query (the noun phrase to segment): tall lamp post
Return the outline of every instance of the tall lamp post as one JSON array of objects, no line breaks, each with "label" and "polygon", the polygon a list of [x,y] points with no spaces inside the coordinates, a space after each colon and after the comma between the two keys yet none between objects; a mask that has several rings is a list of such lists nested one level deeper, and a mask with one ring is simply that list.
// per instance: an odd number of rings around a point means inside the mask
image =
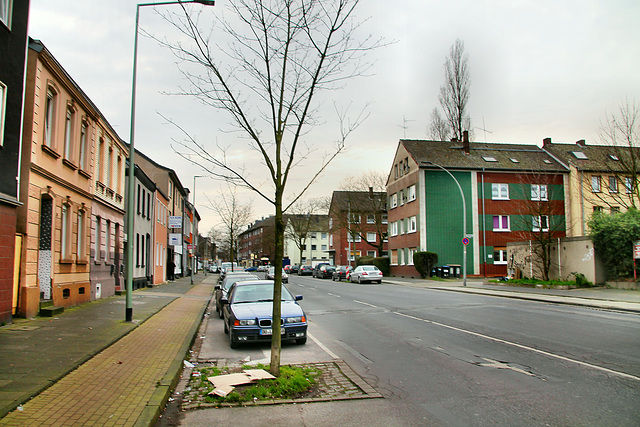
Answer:
[{"label": "tall lamp post", "polygon": [[192,215],[192,242],[191,240],[193,254],[192,255],[191,281],[191,285],[193,285],[194,270],[197,268],[197,259],[196,255],[197,251],[197,239],[195,223],[196,217],[196,209],[195,205],[196,191],[196,178],[204,177],[206,176],[194,176],[193,194],[192,201],[192,205],[193,210]]},{"label": "tall lamp post", "polygon": [[[442,166],[436,163],[428,161],[420,162],[424,164],[429,164],[437,167],[441,169],[451,176],[457,185],[459,189],[462,201],[462,209],[463,231],[463,239],[467,238],[466,217],[466,204],[464,194],[462,188],[460,184],[453,174]],[[467,245],[463,243],[463,286],[467,286],[467,273],[466,269],[467,257]]]},{"label": "tall lamp post", "polygon": [[133,312],[132,296],[133,286],[133,244],[134,222],[134,195],[135,187],[134,183],[135,155],[134,137],[135,135],[135,116],[136,94],[137,60],[137,56],[139,21],[140,7],[189,3],[197,3],[210,6],[216,5],[214,0],[190,0],[186,1],[176,1],[145,3],[137,4],[135,22],[135,34],[134,43],[133,66],[131,110],[129,148],[129,160],[126,213],[126,231],[127,235],[126,250],[126,302],[125,321],[132,322]]}]

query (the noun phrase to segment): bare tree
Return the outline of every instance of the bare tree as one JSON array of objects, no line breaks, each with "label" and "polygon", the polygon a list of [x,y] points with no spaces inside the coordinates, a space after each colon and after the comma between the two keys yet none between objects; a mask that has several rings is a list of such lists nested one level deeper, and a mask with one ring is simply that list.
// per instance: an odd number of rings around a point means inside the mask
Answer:
[{"label": "bare tree", "polygon": [[242,204],[236,193],[236,189],[229,185],[226,191],[220,191],[220,196],[214,201],[208,199],[208,205],[219,217],[222,223],[222,231],[224,246],[228,248],[229,261],[236,261],[237,256],[239,235],[250,222],[252,214],[252,209],[251,204]]},{"label": "bare tree", "polygon": [[[349,79],[363,74],[370,65],[363,60],[365,52],[382,44],[370,37],[358,38],[354,12],[360,0],[238,0],[228,3],[233,22],[222,18],[221,26],[231,41],[226,48],[210,40],[214,30],[203,27],[202,16],[182,3],[183,15],[164,15],[183,35],[175,42],[161,41],[183,61],[183,73],[192,86],[182,94],[193,96],[206,105],[227,113],[250,149],[257,151],[264,170],[269,176],[271,195],[265,188],[264,182],[233,160],[225,146],[214,152],[179,125],[171,120],[185,134],[185,140],[179,143],[179,154],[215,177],[251,189],[275,207],[275,273],[273,315],[273,332],[270,371],[275,375],[280,373],[281,327],[281,278],[285,231],[283,214],[289,206],[282,204],[293,169],[310,154],[304,147],[307,129],[320,122],[318,92],[338,88]],[[347,137],[365,117],[361,112],[353,121],[348,121],[346,111],[336,107],[339,116],[340,132],[334,147],[323,156],[317,156],[321,161],[315,173],[307,171],[296,180],[302,189],[291,203],[295,202],[325,169],[331,160],[343,150]],[[191,45],[182,43],[185,38]]]},{"label": "bare tree", "polygon": [[607,113],[600,126],[600,139],[602,144],[610,146],[612,150],[613,156],[606,157],[601,160],[608,170],[609,181],[604,184],[609,188],[607,192],[595,192],[592,197],[596,197],[605,204],[611,206],[622,207],[626,209],[640,207],[640,111],[639,107],[635,102],[631,102],[627,99],[619,105],[617,112],[613,113]]},{"label": "bare tree", "polygon": [[470,78],[468,66],[468,58],[464,52],[464,42],[458,38],[451,47],[449,54],[444,63],[445,75],[445,82],[440,88],[439,102],[444,114],[443,118],[436,108],[432,113],[431,122],[428,133],[431,138],[437,138],[441,140],[447,140],[451,138],[462,140],[463,130],[468,130],[471,138],[471,120],[467,110],[470,91]]}]

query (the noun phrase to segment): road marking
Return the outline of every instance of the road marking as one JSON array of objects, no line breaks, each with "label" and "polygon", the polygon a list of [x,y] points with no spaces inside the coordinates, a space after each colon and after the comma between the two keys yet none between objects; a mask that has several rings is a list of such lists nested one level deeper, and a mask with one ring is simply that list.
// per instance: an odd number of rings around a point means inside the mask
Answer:
[{"label": "road marking", "polygon": [[338,295],[332,293],[328,293],[329,296],[333,296],[338,298],[342,298],[340,297],[342,296]]},{"label": "road marking", "polygon": [[340,358],[317,339],[314,336],[307,332],[307,336],[313,341],[331,357],[334,359],[338,359]]},{"label": "road marking", "polygon": [[482,358],[489,363],[480,363],[479,366],[494,368],[499,369],[505,369],[510,370],[530,376],[536,376],[532,373],[519,368],[514,367],[502,362],[493,360],[488,358]]},{"label": "road marking", "polygon": [[367,306],[375,308],[379,308],[380,307],[367,303],[356,300],[352,300],[356,303],[362,304]]},{"label": "road marking", "polygon": [[413,316],[398,312],[393,312],[396,314],[411,319],[428,323],[482,338],[501,343],[547,356],[553,358],[587,367],[621,377],[637,381],[640,381],[640,377],[617,371],[559,355],[524,345],[493,337],[483,334],[467,330],[437,322]]}]

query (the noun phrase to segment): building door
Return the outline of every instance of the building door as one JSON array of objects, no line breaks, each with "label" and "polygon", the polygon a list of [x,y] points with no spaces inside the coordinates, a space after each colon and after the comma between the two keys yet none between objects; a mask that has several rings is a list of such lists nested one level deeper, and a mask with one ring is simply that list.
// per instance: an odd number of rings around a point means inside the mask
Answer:
[{"label": "building door", "polygon": [[114,250],[114,279],[115,289],[119,289],[121,274],[120,276],[121,266],[121,258],[120,235],[120,224],[116,222],[115,227]]},{"label": "building door", "polygon": [[38,265],[38,274],[41,299],[48,300],[52,298],[51,292],[52,280],[52,227],[53,199],[47,196],[41,197],[40,218],[39,242]]}]

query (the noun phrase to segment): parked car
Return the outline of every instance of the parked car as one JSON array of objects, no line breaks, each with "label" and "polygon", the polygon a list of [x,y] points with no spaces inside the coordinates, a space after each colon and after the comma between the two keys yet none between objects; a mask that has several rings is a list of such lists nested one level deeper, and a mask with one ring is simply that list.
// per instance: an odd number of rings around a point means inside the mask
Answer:
[{"label": "parked car", "polygon": [[268,270],[268,266],[264,265],[261,265],[257,267],[257,271],[260,272],[266,272]]},{"label": "parked car", "polygon": [[238,270],[234,271],[229,271],[220,275],[218,282],[220,284],[228,277],[230,277],[242,275],[247,275],[248,273],[244,271]]},{"label": "parked car", "polygon": [[221,299],[227,296],[227,292],[234,283],[247,280],[259,280],[258,276],[252,274],[242,273],[230,273],[220,284],[215,286],[215,291],[214,295],[216,306],[216,311],[221,319],[223,318],[221,302],[220,304]]},{"label": "parked car", "polygon": [[309,265],[301,265],[298,271],[298,275],[302,276],[307,275],[313,275],[313,267]]},{"label": "parked car", "polygon": [[219,267],[215,264],[210,264],[209,267],[209,272],[212,273],[218,273],[219,271]]},{"label": "parked car", "polygon": [[297,274],[299,270],[299,266],[296,265],[292,265],[289,270],[288,274]]},{"label": "parked car", "polygon": [[[265,341],[270,341],[273,333],[272,320],[273,296],[273,281],[266,280],[236,282],[230,289],[227,297],[222,299],[224,323],[224,332],[228,334],[231,348],[235,348],[242,343]],[[281,300],[281,340],[293,340],[298,344],[305,344],[307,339],[307,321],[305,313],[298,303],[302,299],[302,295],[293,296],[283,284]]]},{"label": "parked car", "polygon": [[360,283],[369,282],[377,282],[379,285],[382,281],[383,274],[376,266],[372,265],[362,265],[355,268],[350,274],[350,282],[356,282]]},{"label": "parked car", "polygon": [[332,275],[335,269],[335,266],[331,265],[323,264],[316,268],[313,272],[313,277],[325,279],[328,278],[332,278]]},{"label": "parked car", "polygon": [[347,277],[347,273],[352,270],[352,266],[336,266],[333,272],[332,273],[332,280],[335,281],[340,281],[344,279],[348,279]]},{"label": "parked car", "polygon": [[252,266],[245,268],[244,271],[247,272],[253,272],[257,271],[257,267],[253,266]]},{"label": "parked car", "polygon": [[[267,280],[275,280],[275,267],[269,267],[269,268],[265,276],[266,281]],[[282,283],[288,283],[288,276],[284,270],[283,268],[282,277]]]}]

